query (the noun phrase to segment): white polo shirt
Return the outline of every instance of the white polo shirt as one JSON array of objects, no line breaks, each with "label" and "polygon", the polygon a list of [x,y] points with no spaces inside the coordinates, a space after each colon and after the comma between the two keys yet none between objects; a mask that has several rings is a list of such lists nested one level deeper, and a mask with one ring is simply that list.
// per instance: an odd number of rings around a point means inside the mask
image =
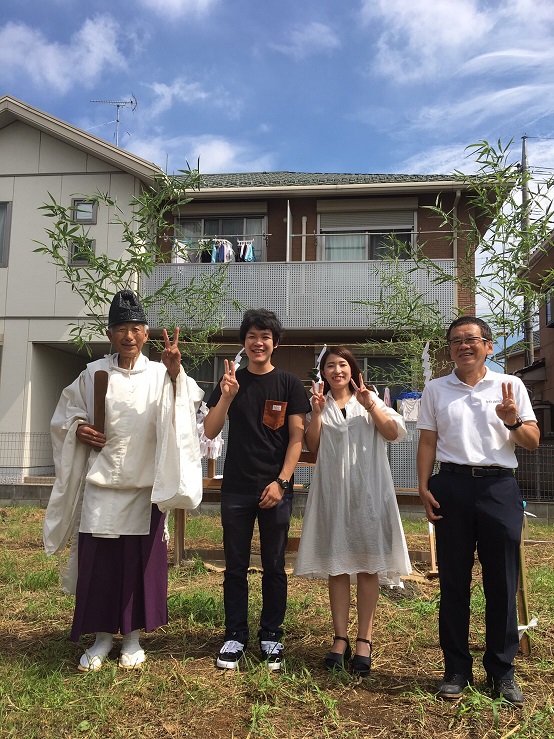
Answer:
[{"label": "white polo shirt", "polygon": [[502,400],[502,383],[511,383],[518,414],[523,421],[536,420],[527,391],[522,381],[514,376],[497,373],[485,368],[486,375],[473,387],[461,381],[453,371],[450,375],[432,380],[423,391],[417,429],[437,432],[436,460],[465,465],[516,468],[518,463],[514,452],[515,446],[509,431],[497,415],[495,408]]}]

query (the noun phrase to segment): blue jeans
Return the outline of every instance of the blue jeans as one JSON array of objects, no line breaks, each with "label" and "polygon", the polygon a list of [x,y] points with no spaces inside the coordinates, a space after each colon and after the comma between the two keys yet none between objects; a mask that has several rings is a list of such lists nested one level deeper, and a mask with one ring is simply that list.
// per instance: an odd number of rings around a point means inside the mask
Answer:
[{"label": "blue jeans", "polygon": [[259,507],[259,496],[245,494],[223,493],[221,501],[221,514],[226,565],[223,585],[226,629],[226,639],[234,639],[246,644],[249,636],[248,619],[248,584],[247,573],[249,565],[254,524],[257,518],[259,528],[262,566],[262,609],[260,619],[260,638],[271,636],[271,640],[279,640],[283,633],[282,624],[285,616],[287,596],[287,576],[285,572],[285,556],[292,506],[292,494],[285,494],[279,504],[266,510]]}]

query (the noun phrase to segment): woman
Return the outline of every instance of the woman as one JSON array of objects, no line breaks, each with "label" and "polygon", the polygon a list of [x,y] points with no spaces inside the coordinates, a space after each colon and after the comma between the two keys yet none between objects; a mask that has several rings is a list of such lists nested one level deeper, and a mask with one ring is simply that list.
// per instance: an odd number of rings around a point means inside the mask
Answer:
[{"label": "woman", "polygon": [[321,359],[323,390],[313,382],[312,411],[305,436],[306,447],[318,455],[307,503],[295,574],[306,577],[328,577],[330,604],[335,634],[333,646],[323,661],[328,669],[343,668],[352,655],[347,633],[350,598],[350,577],[356,575],[358,630],[352,668],[355,675],[368,676],[371,666],[372,630],[379,590],[379,579],[398,582],[399,576],[412,572],[396,501],[395,492],[387,456],[385,441],[399,441],[407,435],[402,416],[387,406],[365,386],[358,365],[350,350],[336,346],[328,349]]}]

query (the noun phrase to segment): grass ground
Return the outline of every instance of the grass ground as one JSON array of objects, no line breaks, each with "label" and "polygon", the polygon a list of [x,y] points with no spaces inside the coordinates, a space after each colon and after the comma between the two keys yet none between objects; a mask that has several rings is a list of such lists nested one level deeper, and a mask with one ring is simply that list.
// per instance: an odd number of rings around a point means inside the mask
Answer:
[{"label": "grass ground", "polygon": [[[525,708],[517,710],[486,693],[480,660],[484,647],[484,602],[477,566],[472,595],[473,620],[470,641],[476,660],[476,686],[457,702],[448,704],[435,698],[433,691],[443,668],[437,641],[438,582],[421,578],[406,582],[405,592],[383,591],[379,602],[374,640],[374,666],[370,679],[356,680],[346,673],[330,675],[322,666],[322,658],[331,641],[332,630],[325,583],[289,577],[289,604],[286,621],[286,665],[280,674],[269,674],[258,661],[254,642],[243,668],[238,673],[215,670],[213,659],[221,643],[223,619],[221,571],[207,571],[201,561],[170,570],[169,625],[142,638],[149,657],[141,671],[128,673],[117,668],[114,656],[99,673],[79,674],[75,668],[83,646],[68,641],[73,602],[59,590],[57,561],[43,554],[40,534],[43,511],[30,508],[0,509],[0,737],[24,737],[28,739],[88,738],[267,737],[347,737],[434,737],[496,739],[554,736],[554,529],[531,525],[529,537],[546,543],[527,546],[529,611],[540,620],[532,635],[532,656],[517,658],[517,676],[526,696]],[[190,517],[187,527],[187,546],[219,547],[221,534],[218,518]],[[409,549],[426,548],[426,523],[405,521]],[[260,574],[254,571],[250,576],[253,634],[260,605]]]}]

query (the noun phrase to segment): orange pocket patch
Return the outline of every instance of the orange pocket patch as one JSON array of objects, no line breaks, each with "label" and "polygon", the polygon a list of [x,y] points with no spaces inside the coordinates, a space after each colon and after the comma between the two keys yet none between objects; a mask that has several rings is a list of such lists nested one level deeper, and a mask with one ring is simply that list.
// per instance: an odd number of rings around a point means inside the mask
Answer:
[{"label": "orange pocket patch", "polygon": [[262,423],[272,430],[277,430],[285,424],[287,401],[266,400],[265,403]]}]

